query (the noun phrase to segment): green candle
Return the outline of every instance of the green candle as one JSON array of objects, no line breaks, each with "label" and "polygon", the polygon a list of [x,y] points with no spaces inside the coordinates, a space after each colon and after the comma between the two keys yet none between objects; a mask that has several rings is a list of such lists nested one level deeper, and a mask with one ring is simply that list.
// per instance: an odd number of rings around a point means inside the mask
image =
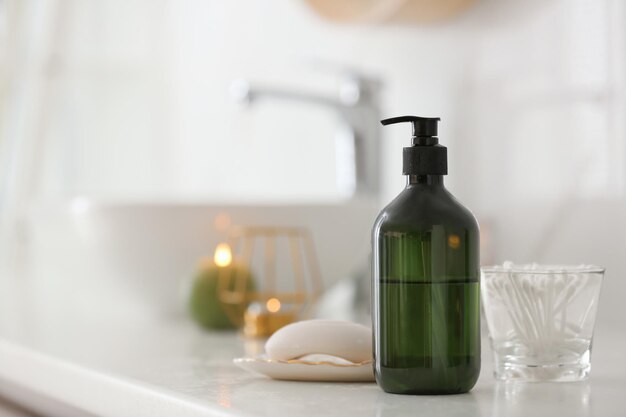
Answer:
[{"label": "green candle", "polygon": [[231,329],[235,327],[225,312],[219,299],[218,288],[218,282],[220,275],[225,273],[232,277],[245,278],[247,283],[246,287],[248,291],[254,291],[254,284],[252,275],[247,268],[232,261],[229,249],[227,257],[223,244],[218,246],[215,255],[215,259],[203,258],[200,262],[199,268],[195,276],[188,303],[189,311],[192,318],[203,327],[209,329]]}]

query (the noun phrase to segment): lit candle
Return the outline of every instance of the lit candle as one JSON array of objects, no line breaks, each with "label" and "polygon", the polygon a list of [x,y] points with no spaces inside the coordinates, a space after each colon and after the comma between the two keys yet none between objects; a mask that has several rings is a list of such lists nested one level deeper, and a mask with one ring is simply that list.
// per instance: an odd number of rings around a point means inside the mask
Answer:
[{"label": "lit candle", "polygon": [[196,274],[189,300],[189,310],[193,319],[205,328],[216,329],[223,329],[234,328],[235,324],[228,317],[219,298],[218,283],[221,275],[226,273],[230,276],[242,277],[246,279],[246,291],[254,291],[253,277],[248,269],[234,262],[230,246],[225,243],[221,243],[216,246],[213,258],[201,258],[199,268]]},{"label": "lit candle", "polygon": [[264,303],[255,302],[249,305],[244,315],[244,334],[249,337],[267,337],[286,325],[296,321],[296,313],[292,308],[284,307],[278,298],[271,297]]}]

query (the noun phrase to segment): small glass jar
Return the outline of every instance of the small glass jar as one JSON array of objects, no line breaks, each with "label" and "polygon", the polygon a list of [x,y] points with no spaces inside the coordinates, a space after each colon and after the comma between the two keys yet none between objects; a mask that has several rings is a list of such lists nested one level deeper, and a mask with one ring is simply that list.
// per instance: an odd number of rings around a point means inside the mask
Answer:
[{"label": "small glass jar", "polygon": [[548,381],[577,381],[586,379],[589,375],[593,332],[604,269],[600,267],[587,265],[575,266],[515,265],[507,263],[501,266],[482,267],[482,302],[488,326],[495,363],[495,378],[502,380]]}]

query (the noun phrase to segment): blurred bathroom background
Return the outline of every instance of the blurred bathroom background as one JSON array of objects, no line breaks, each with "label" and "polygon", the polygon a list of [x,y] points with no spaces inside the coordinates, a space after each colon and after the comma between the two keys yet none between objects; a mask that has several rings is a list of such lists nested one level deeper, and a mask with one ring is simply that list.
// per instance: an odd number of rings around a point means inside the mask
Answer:
[{"label": "blurred bathroom background", "polygon": [[[193,272],[198,258],[209,253],[226,237],[228,224],[300,226],[312,232],[326,289],[334,289],[342,282],[368,279],[369,235],[374,215],[402,189],[401,148],[409,144],[409,127],[379,128],[377,118],[408,114],[441,117],[440,139],[448,148],[450,170],[445,184],[477,216],[482,228],[482,262],[596,263],[607,268],[599,323],[621,320],[621,299],[626,287],[626,4],[620,0],[492,0],[435,2],[422,0],[423,8],[409,7],[415,0],[362,1],[270,0],[1,0],[0,5],[0,199],[2,275],[0,291],[13,291],[15,303],[34,298],[42,309],[77,311],[92,309],[118,316],[176,313],[180,308],[179,283]],[[460,8],[459,12],[437,10],[444,3]],[[341,304],[341,293],[326,303]]]}]

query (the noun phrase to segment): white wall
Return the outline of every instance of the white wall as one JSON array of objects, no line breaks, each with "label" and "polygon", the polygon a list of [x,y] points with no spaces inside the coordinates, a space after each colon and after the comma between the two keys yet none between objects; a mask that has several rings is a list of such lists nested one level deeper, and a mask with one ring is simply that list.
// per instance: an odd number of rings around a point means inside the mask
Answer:
[{"label": "white wall", "polygon": [[[51,169],[54,175],[45,175],[52,187],[63,192],[114,195],[191,195],[272,198],[332,197],[334,185],[333,143],[334,115],[325,110],[287,105],[260,105],[252,111],[241,110],[229,101],[228,86],[235,77],[247,77],[261,82],[336,93],[338,77],[330,71],[317,69],[307,61],[321,59],[358,67],[385,80],[385,114],[410,113],[441,115],[444,119],[443,134],[453,132],[455,108],[467,67],[477,47],[472,40],[476,36],[481,14],[443,25],[425,28],[337,26],[317,19],[301,2],[210,1],[150,2],[136,0],[103,2],[65,1],[57,53],[63,66],[50,75],[55,92],[49,102],[55,124],[47,127],[51,149],[69,149]],[[390,197],[402,182],[398,165],[400,148],[407,142],[407,130],[387,132],[388,144],[383,159],[394,166],[383,173]],[[272,184],[268,187],[258,187],[258,183]],[[296,175],[300,190],[294,186]]]},{"label": "white wall", "polygon": [[[71,195],[81,193],[111,196],[186,197],[265,200],[334,197],[334,136],[336,116],[326,109],[274,102],[243,109],[228,99],[231,80],[243,76],[264,85],[277,85],[336,94],[339,75],[310,62],[318,59],[356,67],[383,79],[383,115],[411,113],[442,116],[441,139],[450,147],[451,171],[448,184],[475,209],[488,209],[503,198],[557,199],[573,190],[601,196],[623,192],[623,122],[615,115],[623,112],[623,64],[620,21],[611,22],[612,15],[624,15],[617,1],[484,1],[459,19],[424,27],[335,25],[319,19],[302,2],[204,1],[63,1],[56,55],[59,68],[49,74],[52,90],[45,111],[54,113],[45,129],[48,144],[47,189]],[[408,126],[386,129],[383,150],[383,201],[390,199],[402,185],[400,174],[400,148],[408,142]]]}]

